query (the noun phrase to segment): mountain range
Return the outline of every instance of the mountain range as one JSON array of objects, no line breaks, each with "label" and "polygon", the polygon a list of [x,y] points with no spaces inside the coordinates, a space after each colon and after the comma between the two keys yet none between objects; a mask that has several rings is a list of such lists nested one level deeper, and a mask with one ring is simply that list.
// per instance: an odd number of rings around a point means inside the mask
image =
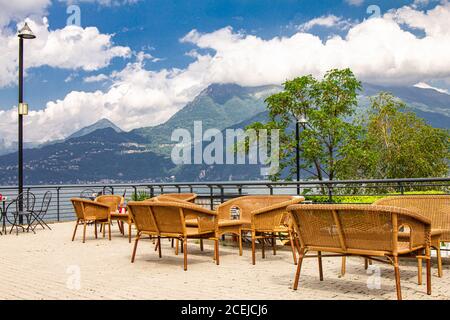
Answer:
[{"label": "mountain range", "polygon": [[[61,183],[124,182],[223,180],[249,180],[262,179],[259,165],[174,165],[170,158],[171,151],[176,142],[170,140],[174,129],[181,128],[187,129],[192,135],[194,121],[202,121],[203,131],[212,128],[222,131],[228,128],[242,128],[255,121],[267,121],[268,115],[264,99],[268,96],[281,90],[280,86],[243,87],[233,84],[213,84],[204,90],[193,100],[164,123],[157,126],[138,128],[126,133],[106,118],[69,135],[66,139],[24,149],[25,170],[25,184],[57,184]],[[358,113],[363,116],[371,97],[381,91],[391,92],[406,103],[410,109],[435,127],[450,128],[450,95],[431,89],[412,87],[387,87],[365,83],[359,98]],[[0,156],[0,185],[13,185],[17,183],[17,152]]]}]

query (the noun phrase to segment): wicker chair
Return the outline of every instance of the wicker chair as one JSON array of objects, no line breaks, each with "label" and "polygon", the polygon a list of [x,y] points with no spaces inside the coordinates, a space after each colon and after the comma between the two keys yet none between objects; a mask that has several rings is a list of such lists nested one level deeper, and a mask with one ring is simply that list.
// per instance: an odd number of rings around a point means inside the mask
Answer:
[{"label": "wicker chair", "polygon": [[[427,294],[431,294],[430,248],[431,236],[431,220],[415,212],[400,208],[386,206],[366,205],[294,205],[287,208],[291,213],[294,225],[297,231],[300,242],[298,265],[293,288],[297,290],[303,258],[308,257],[318,257],[320,281],[323,281],[322,262],[322,256],[347,256],[353,255],[365,257],[373,260],[390,264],[394,266],[397,294],[397,298],[401,299],[400,275],[398,261],[399,255],[408,254],[416,254],[417,258],[427,259]],[[403,242],[398,240],[398,229],[403,226],[409,227],[411,241]],[[315,251],[319,254],[304,256],[308,251]],[[425,248],[425,256],[417,255]],[[327,255],[322,255],[322,252],[330,252],[335,254]]]},{"label": "wicker chair", "polygon": [[[130,244],[131,242],[133,221],[130,216],[128,212],[124,213],[118,213],[118,207],[124,203],[124,198],[119,195],[101,195],[96,198],[95,201],[101,203],[108,205],[110,208],[110,218],[111,222],[113,221],[117,221],[119,229],[122,235],[125,235],[124,228],[124,223],[127,223],[128,227],[128,239]],[[103,231],[104,233],[104,228]]]},{"label": "wicker chair", "polygon": [[218,214],[219,222],[219,235],[230,234],[237,235],[239,243],[239,255],[242,255],[242,231],[252,231],[252,215],[260,209],[262,214],[265,208],[270,208],[271,206],[280,204],[284,207],[287,204],[295,198],[293,196],[275,195],[255,195],[251,196],[244,196],[232,199],[225,202],[218,206],[216,210]]},{"label": "wicker chair", "polygon": [[[217,264],[219,264],[218,221],[215,212],[209,210],[190,203],[153,201],[143,201],[139,202],[128,202],[128,209],[135,223],[138,232],[136,238],[131,260],[134,263],[137,246],[139,240],[143,235],[156,236],[158,239],[157,246],[159,253],[161,259],[161,238],[174,238],[182,241],[183,245],[184,261],[184,270],[187,271],[187,239],[207,239],[215,241],[215,249],[214,258]],[[196,218],[198,222],[198,227],[192,228],[186,226],[186,219],[191,219]]]},{"label": "wicker chair", "polygon": [[273,254],[276,255],[276,239],[277,237],[281,239],[281,234],[288,234],[292,251],[294,264],[297,264],[296,253],[296,249],[294,243],[294,239],[295,235],[286,208],[290,205],[298,204],[304,200],[304,197],[296,196],[298,197],[291,197],[291,200],[284,201],[270,206],[255,210],[251,212],[252,257],[252,264],[255,265],[256,259],[256,241],[260,240],[262,244],[262,258],[265,259],[265,240],[270,239],[272,246]]},{"label": "wicker chair", "polygon": [[[431,247],[437,250],[438,276],[442,278],[442,265],[440,243],[443,242],[450,242],[450,195],[418,195],[416,196],[396,196],[383,198],[375,202],[374,205],[384,205],[393,206],[410,210],[413,210],[430,219],[432,227],[431,234]],[[422,266],[422,262],[419,258],[418,265],[419,272],[418,275],[418,281],[421,285]],[[409,236],[403,233],[398,234],[402,238]]]},{"label": "wicker chair", "polygon": [[97,224],[99,223],[104,226],[106,223],[108,226],[108,230],[109,240],[111,240],[111,227],[109,214],[110,212],[110,208],[108,205],[97,202],[90,200],[78,198],[72,198],[71,201],[73,205],[77,218],[75,228],[73,234],[72,241],[74,241],[78,225],[83,224],[84,225],[83,234],[83,243],[85,243],[86,233],[86,227],[88,223],[93,222],[95,226],[95,238],[97,238]]}]

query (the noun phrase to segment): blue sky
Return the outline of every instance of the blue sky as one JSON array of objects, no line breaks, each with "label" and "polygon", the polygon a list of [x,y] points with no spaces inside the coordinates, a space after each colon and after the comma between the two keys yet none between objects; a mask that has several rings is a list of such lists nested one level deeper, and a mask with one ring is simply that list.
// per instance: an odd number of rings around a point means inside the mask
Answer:
[{"label": "blue sky", "polygon": [[[0,19],[1,34],[13,44],[7,46],[15,60],[13,30],[26,19],[39,31],[49,36],[59,34],[58,39],[68,31],[66,9],[71,4],[77,4],[81,11],[81,27],[74,31],[80,38],[91,27],[98,28],[91,41],[75,43],[72,49],[65,51],[64,41],[56,46],[53,42],[34,44],[27,40],[26,46],[36,46],[40,49],[26,51],[25,62],[34,66],[27,69],[25,98],[33,110],[43,110],[47,113],[35,114],[29,122],[48,123],[53,134],[29,136],[29,140],[43,141],[62,137],[100,117],[112,117],[112,110],[120,112],[122,102],[126,107],[121,110],[132,120],[124,124],[126,130],[143,125],[154,125],[165,120],[211,82],[236,82],[243,85],[278,84],[287,78],[305,73],[321,74],[322,69],[339,63],[331,62],[320,68],[316,66],[325,60],[314,61],[314,50],[322,51],[321,44],[310,38],[304,39],[300,34],[317,37],[323,42],[333,37],[341,37],[334,50],[353,50],[361,41],[348,44],[347,35],[353,29],[355,34],[370,31],[364,22],[372,16],[367,11],[370,5],[378,6],[384,20],[394,19],[402,31],[409,31],[416,42],[411,44],[411,49],[418,45],[418,40],[427,36],[431,38],[449,36],[445,31],[433,29],[420,15],[424,15],[430,21],[442,18],[450,11],[448,1],[396,1],[332,0],[328,1],[298,0],[212,0],[182,1],[160,0],[84,0],[78,1],[52,0],[36,0],[28,12],[22,8],[16,8],[6,0],[0,0],[1,4],[9,7]],[[408,69],[406,58],[404,63],[392,67],[394,73],[385,76],[367,61],[355,63],[356,74],[364,81],[393,82],[387,84],[410,85],[420,82],[446,89],[450,88],[450,72],[446,63],[414,74]],[[294,61],[277,68],[288,72],[277,74],[277,70],[258,70],[261,76],[245,78],[226,73],[217,61],[223,58],[231,70],[241,54],[243,62],[248,56],[238,50],[253,50],[253,45],[272,48],[283,57],[295,57],[295,52],[287,52],[298,48],[300,54],[308,43],[309,55],[298,57],[306,62],[302,65]],[[17,84],[12,80],[13,70],[10,79],[0,84],[0,110],[10,112],[17,102]],[[59,111],[76,110],[75,120],[63,125],[54,113]],[[109,50],[93,43],[103,35],[108,35]],[[135,101],[139,85],[150,96],[144,101]],[[145,104],[150,115],[146,120],[138,120],[138,114],[144,110],[138,103]],[[92,43],[94,67],[85,68],[89,60],[88,43]],[[92,115],[86,102],[96,100],[94,109],[100,102],[103,106]],[[270,48],[263,61],[263,53],[259,65],[270,64]],[[389,23],[382,26],[374,24],[374,28],[389,32]],[[87,77],[100,76],[101,81],[86,82]],[[398,16],[388,18],[390,10],[400,10]],[[435,18],[426,14],[437,7],[444,9],[435,12]],[[8,122],[0,126],[0,133],[8,131]],[[69,61],[59,60],[69,52],[73,54]],[[101,53],[106,51],[111,57],[102,62]],[[234,66],[238,71],[244,68],[246,64]],[[203,77],[203,73],[208,75],[201,81],[194,81],[199,77]],[[387,63],[400,57],[387,57]],[[364,53],[377,58],[376,52]],[[49,102],[53,104],[53,109],[46,110]],[[9,62],[0,56],[0,64]],[[256,68],[249,65],[247,74]],[[399,34],[403,42],[409,38]],[[227,47],[227,43],[236,47],[232,50]],[[380,50],[381,56],[390,54]],[[294,41],[306,44],[297,46]],[[286,41],[276,42],[277,37]],[[161,101],[151,99],[160,96]],[[373,50],[383,47],[382,43]],[[42,21],[43,17],[47,22],[47,26]],[[442,72],[434,72],[433,68]]]}]

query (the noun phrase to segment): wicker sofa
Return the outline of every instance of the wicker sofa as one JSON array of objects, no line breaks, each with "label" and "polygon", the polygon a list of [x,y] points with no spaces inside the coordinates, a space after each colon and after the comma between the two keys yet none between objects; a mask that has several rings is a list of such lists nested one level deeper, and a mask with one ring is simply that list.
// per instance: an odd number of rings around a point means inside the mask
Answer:
[{"label": "wicker sofa", "polygon": [[[160,240],[163,238],[176,239],[182,241],[183,245],[184,261],[184,270],[187,270],[187,239],[208,239],[215,241],[214,260],[219,264],[218,224],[217,215],[215,212],[187,202],[151,201],[142,201],[138,202],[129,202],[128,206],[131,216],[135,222],[137,233],[132,255],[131,262],[134,262],[138,243],[141,238],[145,235],[158,238],[157,245],[160,259],[162,257]],[[197,227],[190,227],[186,226],[186,219],[196,219],[198,224]]]},{"label": "wicker sofa", "polygon": [[[294,226],[298,232],[299,246],[299,259],[293,288],[297,291],[302,263],[304,257],[317,257],[319,264],[319,278],[323,281],[322,256],[348,256],[355,255],[390,264],[394,267],[397,293],[397,298],[401,299],[400,273],[398,260],[401,255],[414,255],[419,259],[425,259],[427,267],[427,294],[431,294],[430,248],[431,240],[431,220],[413,211],[396,207],[371,205],[291,205],[287,209],[291,213]],[[410,229],[410,241],[399,241],[398,236],[398,231],[400,227],[407,225]],[[305,255],[309,251],[317,252],[317,255]],[[322,252],[328,252],[332,255],[323,255]],[[421,255],[423,249],[425,254]]]}]

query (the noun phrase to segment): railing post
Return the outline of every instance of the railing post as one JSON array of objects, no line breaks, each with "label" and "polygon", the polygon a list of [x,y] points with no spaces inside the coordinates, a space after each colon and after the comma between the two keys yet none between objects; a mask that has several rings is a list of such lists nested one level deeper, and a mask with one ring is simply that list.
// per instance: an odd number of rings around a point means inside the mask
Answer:
[{"label": "railing post", "polygon": [[222,185],[218,185],[218,186],[220,189],[221,204],[222,203],[224,202],[224,189]]},{"label": "railing post", "polygon": [[137,201],[137,187],[136,186],[132,186],[132,187],[134,191],[135,198]]},{"label": "railing post", "polygon": [[181,193],[181,188],[178,184],[176,187],[178,191],[178,193]]},{"label": "railing post", "polygon": [[152,186],[148,187],[150,188],[150,197],[153,198],[154,196],[154,187]]},{"label": "railing post", "polygon": [[404,187],[402,183],[403,182],[399,182],[398,184],[399,186],[401,195],[404,195]]},{"label": "railing post", "polygon": [[270,195],[273,195],[273,186],[271,185],[267,185],[267,186],[269,189]]},{"label": "railing post", "polygon": [[59,223],[60,219],[60,190],[61,188],[59,187],[58,186],[56,190],[57,194],[57,220]]},{"label": "railing post", "polygon": [[214,210],[213,195],[213,186],[208,186],[210,190],[210,209],[213,210]]},{"label": "railing post", "polygon": [[328,185],[327,183],[328,192],[329,202],[332,203],[333,201],[333,190],[332,192],[333,187],[332,185]]},{"label": "railing post", "polygon": [[238,191],[239,195],[242,195],[242,185],[239,185],[238,187]]}]

